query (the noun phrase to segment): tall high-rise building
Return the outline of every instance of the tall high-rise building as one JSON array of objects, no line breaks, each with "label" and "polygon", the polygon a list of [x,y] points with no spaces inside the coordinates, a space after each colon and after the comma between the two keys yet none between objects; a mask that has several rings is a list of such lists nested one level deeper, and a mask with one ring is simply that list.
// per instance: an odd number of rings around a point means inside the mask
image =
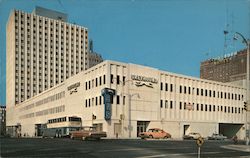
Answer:
[{"label": "tall high-rise building", "polygon": [[247,50],[245,49],[238,52],[237,53],[224,58],[213,59],[209,59],[202,62],[201,61],[200,70],[200,78],[223,82],[229,82],[246,79],[246,72],[247,54]]},{"label": "tall high-rise building", "polygon": [[33,13],[28,13],[18,10],[11,11],[6,27],[7,45],[6,49],[7,63],[6,69],[7,75],[6,96],[7,106],[13,106],[22,102],[62,82],[66,79],[80,72],[89,68],[88,41],[88,32],[87,28],[73,24],[67,22],[67,15],[59,12],[46,9],[37,6]]}]

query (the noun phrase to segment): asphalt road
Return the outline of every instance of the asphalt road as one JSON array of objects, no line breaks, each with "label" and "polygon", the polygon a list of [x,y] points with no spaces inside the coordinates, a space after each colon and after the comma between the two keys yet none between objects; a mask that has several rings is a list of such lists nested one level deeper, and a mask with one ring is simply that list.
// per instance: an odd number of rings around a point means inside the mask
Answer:
[{"label": "asphalt road", "polygon": [[[60,139],[54,139],[46,138],[48,139],[34,138],[1,138],[1,157],[66,157],[101,158],[109,157],[110,158],[173,158],[171,157],[180,158],[190,158],[197,157],[197,153],[198,149],[196,144],[194,140],[187,140],[183,141],[173,140],[112,140],[108,139],[97,141],[93,141],[72,140],[68,138]],[[227,146],[233,145],[231,141],[206,141],[201,148],[201,158],[210,157],[248,157],[250,154],[250,152],[224,148]]]}]

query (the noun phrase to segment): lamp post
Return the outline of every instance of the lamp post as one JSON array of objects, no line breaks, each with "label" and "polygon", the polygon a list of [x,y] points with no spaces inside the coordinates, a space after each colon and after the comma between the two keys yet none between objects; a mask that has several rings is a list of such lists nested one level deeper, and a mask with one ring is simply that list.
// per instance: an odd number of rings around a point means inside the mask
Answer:
[{"label": "lamp post", "polygon": [[[131,105],[132,97],[134,96],[138,96],[136,97],[140,98],[140,95],[138,93],[130,94],[128,90],[128,93],[124,93],[123,90],[124,90],[122,87],[122,96],[125,95],[129,96],[128,97],[128,124],[129,138],[131,138],[132,127],[131,112]],[[123,135],[124,134],[123,129],[124,131],[124,112],[125,114],[124,110],[125,112],[124,108],[124,104],[123,107],[123,115],[122,126],[123,130],[122,128]],[[122,84],[123,84],[122,86],[124,87],[126,82],[133,81],[131,80],[125,80],[127,81],[123,81]]]},{"label": "lamp post", "polygon": [[249,95],[250,95],[249,92],[249,73],[250,75],[249,69],[250,71],[249,64],[249,59],[250,55],[249,53],[250,49],[249,51],[250,47],[250,41],[245,38],[241,33],[237,32],[236,31],[234,38],[235,40],[239,39],[236,37],[239,36],[242,38],[242,43],[244,43],[246,45],[247,49],[247,62],[246,66],[247,64],[246,72],[247,70],[246,74],[247,78],[246,76],[246,87],[247,85],[246,94],[246,107],[247,105],[246,112],[246,120],[245,124],[246,132],[246,145],[250,144],[249,143],[249,138],[248,117],[247,119],[248,114],[249,102],[250,104]]}]

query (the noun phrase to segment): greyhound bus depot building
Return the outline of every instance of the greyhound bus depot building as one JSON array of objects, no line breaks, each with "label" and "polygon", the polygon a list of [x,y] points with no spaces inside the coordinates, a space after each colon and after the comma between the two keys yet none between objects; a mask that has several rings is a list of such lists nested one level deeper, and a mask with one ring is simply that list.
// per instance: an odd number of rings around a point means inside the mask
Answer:
[{"label": "greyhound bus depot building", "polygon": [[15,130],[21,135],[26,134],[30,136],[35,136],[40,125],[47,123],[49,119],[58,118],[66,116],[76,116],[81,118],[82,122],[82,126],[95,126],[100,130],[107,131],[107,138],[113,138],[117,136],[120,138],[136,138],[139,132],[145,131],[150,128],[161,128],[170,133],[173,138],[182,138],[183,135],[192,132],[198,132],[204,137],[212,135],[214,133],[221,133],[229,137],[237,135],[239,139],[244,139],[245,135],[245,124],[246,117],[243,105],[246,89],[234,85],[211,81],[172,73],[144,66],[111,61],[105,61],[66,80],[62,83],[39,94],[21,103],[14,106],[7,107],[7,126],[19,128]]}]

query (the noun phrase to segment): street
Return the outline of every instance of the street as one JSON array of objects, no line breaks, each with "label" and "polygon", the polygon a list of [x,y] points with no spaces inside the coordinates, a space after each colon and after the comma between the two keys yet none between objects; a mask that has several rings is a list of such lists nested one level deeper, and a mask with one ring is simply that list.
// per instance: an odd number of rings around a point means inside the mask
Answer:
[{"label": "street", "polygon": [[[186,157],[197,157],[197,153],[198,149],[196,144],[194,140],[145,140],[114,140],[106,139],[98,141],[91,140],[89,141],[76,140],[72,140],[68,138],[59,139],[55,139],[27,138],[1,138],[1,157],[75,157],[98,158],[110,157],[115,158],[127,157],[132,158],[140,158],[173,157],[183,158]],[[201,148],[201,157],[248,157],[250,154],[250,150],[243,149],[239,146],[245,146],[243,145],[234,145],[230,140],[224,141],[208,141],[207,139]]]}]

